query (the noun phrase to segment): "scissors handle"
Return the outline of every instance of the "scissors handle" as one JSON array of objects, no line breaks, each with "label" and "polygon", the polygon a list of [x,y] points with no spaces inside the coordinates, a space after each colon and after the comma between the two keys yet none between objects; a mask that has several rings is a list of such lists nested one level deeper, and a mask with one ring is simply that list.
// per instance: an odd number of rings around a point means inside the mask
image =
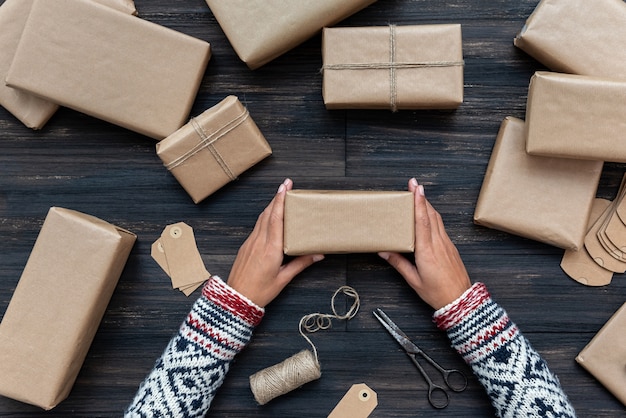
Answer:
[{"label": "scissors handle", "polygon": [[459,370],[455,369],[444,369],[442,372],[444,381],[451,390],[455,392],[461,392],[466,389],[468,382],[467,378],[465,374]]},{"label": "scissors handle", "polygon": [[428,385],[428,400],[431,405],[432,406],[437,409],[442,409],[448,406],[449,402],[449,396],[445,388],[434,383],[430,377],[421,365],[417,360],[416,355],[411,353],[406,353],[417,368],[425,380]]}]

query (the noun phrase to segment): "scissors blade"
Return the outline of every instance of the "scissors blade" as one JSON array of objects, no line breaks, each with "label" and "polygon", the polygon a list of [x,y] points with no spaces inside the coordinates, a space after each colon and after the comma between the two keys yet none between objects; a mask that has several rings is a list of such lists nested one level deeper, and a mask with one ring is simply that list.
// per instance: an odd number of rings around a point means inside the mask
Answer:
[{"label": "scissors blade", "polygon": [[414,345],[406,335],[385,313],[382,309],[376,308],[373,312],[373,314],[379,321],[387,331],[391,334],[407,353],[416,354],[420,352],[417,346]]}]

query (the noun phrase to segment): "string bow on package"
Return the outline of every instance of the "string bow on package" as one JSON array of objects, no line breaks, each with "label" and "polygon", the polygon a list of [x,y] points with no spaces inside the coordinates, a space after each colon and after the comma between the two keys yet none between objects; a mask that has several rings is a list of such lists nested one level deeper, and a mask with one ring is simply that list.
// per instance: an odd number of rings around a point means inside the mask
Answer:
[{"label": "string bow on package", "polygon": [[[303,316],[299,323],[299,331],[302,336],[311,346],[313,351],[307,349],[303,350],[280,363],[262,370],[250,376],[250,386],[256,401],[262,406],[277,397],[287,393],[305,384],[321,377],[321,369],[317,349],[305,332],[312,333],[331,328],[333,319],[344,320],[351,320],[357,313],[360,306],[359,296],[355,289],[349,286],[343,286],[336,290],[331,299],[331,306],[332,314],[314,313]],[[339,293],[353,299],[353,303],[344,315],[338,315],[335,305],[335,301]]]}]

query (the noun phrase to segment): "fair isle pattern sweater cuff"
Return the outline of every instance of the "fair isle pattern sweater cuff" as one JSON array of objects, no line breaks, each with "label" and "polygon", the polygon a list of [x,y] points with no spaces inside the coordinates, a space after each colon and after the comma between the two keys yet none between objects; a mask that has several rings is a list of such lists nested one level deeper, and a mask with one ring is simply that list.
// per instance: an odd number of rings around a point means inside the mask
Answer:
[{"label": "fair isle pattern sweater cuff", "polygon": [[224,309],[229,311],[245,321],[252,326],[255,327],[260,323],[264,315],[265,310],[255,304],[249,299],[226,284],[217,276],[211,276],[209,280],[205,285],[202,292],[203,296]]}]

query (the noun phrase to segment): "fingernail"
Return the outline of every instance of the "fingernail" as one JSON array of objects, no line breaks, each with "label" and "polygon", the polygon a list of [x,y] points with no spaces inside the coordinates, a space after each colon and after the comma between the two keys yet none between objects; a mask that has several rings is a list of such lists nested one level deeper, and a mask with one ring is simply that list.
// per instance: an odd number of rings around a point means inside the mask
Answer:
[{"label": "fingernail", "polygon": [[313,256],[313,260],[314,262],[318,262],[324,259],[324,255],[322,255],[318,254]]},{"label": "fingernail", "polygon": [[389,253],[385,252],[379,252],[378,255],[385,260],[388,260],[389,258]]},{"label": "fingernail", "polygon": [[280,185],[277,191],[278,194],[283,192],[284,190],[285,192],[285,188],[286,188],[284,183]]},{"label": "fingernail", "polygon": [[283,183],[285,186],[289,185],[290,182],[291,184],[291,180],[292,179],[286,178]]},{"label": "fingernail", "polygon": [[418,183],[416,179],[415,178],[411,178],[410,181],[411,185],[415,187],[419,186],[418,185]]},{"label": "fingernail", "polygon": [[418,187],[418,192],[421,196],[425,196],[424,186],[420,185]]}]

